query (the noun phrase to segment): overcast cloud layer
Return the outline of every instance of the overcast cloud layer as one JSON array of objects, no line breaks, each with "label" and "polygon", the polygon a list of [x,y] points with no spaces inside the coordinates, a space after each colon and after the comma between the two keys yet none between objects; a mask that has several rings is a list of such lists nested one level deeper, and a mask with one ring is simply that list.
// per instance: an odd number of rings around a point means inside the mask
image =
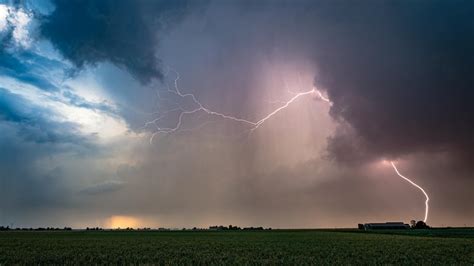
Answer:
[{"label": "overcast cloud layer", "polygon": [[[0,224],[24,226],[113,226],[118,217],[133,217],[139,226],[191,227],[218,224],[236,224],[244,226],[301,227],[354,226],[357,222],[421,219],[424,212],[424,196],[395,174],[382,160],[396,160],[401,171],[426,189],[431,199],[429,223],[435,225],[471,225],[474,213],[472,189],[474,185],[474,108],[472,104],[474,79],[474,3],[469,1],[114,1],[0,1],[0,184]],[[180,72],[176,84],[185,92],[193,93],[209,109],[256,122],[298,92],[309,91],[314,85],[330,99],[331,105],[312,95],[300,98],[248,136],[246,125],[200,112],[185,116],[179,133],[157,135],[149,142],[156,126],[145,122],[161,117],[159,126],[174,127],[179,119],[179,107],[188,110],[195,108],[193,102],[170,93]]]}]

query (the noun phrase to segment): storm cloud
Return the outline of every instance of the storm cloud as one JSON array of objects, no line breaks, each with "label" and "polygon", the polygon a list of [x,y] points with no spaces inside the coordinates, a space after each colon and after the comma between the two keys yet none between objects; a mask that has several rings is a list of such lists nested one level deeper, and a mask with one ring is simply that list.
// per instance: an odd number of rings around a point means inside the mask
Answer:
[{"label": "storm cloud", "polygon": [[[448,152],[465,160],[472,160],[474,145],[473,135],[474,131],[474,106],[471,102],[474,97],[474,26],[472,18],[474,7],[473,1],[406,1],[402,2],[376,1],[362,4],[348,3],[339,16],[329,16],[321,27],[333,25],[329,30],[323,29],[317,34],[326,41],[316,43],[316,61],[320,68],[314,84],[325,87],[333,104],[331,114],[336,118],[347,122],[352,129],[341,128],[337,134],[330,139],[329,149],[337,159],[348,160],[357,160],[357,156],[394,158],[416,152]],[[352,158],[347,157],[347,153],[354,153]]]},{"label": "storm cloud", "polygon": [[45,38],[49,39],[62,54],[80,68],[88,64],[95,64],[100,62],[109,61],[119,66],[124,67],[134,76],[141,81],[146,82],[153,78],[161,78],[160,64],[155,51],[160,36],[158,32],[167,28],[186,12],[188,2],[183,0],[173,1],[69,1],[59,0],[53,2],[55,9],[51,14],[44,16],[41,26],[41,35]]}]

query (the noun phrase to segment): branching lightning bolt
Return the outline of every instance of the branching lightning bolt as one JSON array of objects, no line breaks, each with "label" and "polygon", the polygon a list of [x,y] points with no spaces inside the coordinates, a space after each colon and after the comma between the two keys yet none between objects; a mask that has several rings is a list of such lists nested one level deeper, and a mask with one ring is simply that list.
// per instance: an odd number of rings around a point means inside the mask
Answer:
[{"label": "branching lightning bolt", "polygon": [[[174,80],[174,88],[172,89],[168,88],[168,92],[177,96],[183,99],[186,98],[190,98],[194,104],[195,108],[188,110],[180,106],[176,103],[179,107],[161,113],[161,115],[154,119],[145,123],[145,127],[152,125],[156,128],[155,129],[150,138],[150,143],[152,143],[154,138],[157,134],[164,133],[166,134],[176,132],[180,130],[182,126],[184,116],[201,112],[224,119],[230,120],[247,125],[249,128],[249,132],[252,132],[258,128],[276,114],[285,109],[296,100],[301,97],[313,94],[317,95],[322,100],[326,102],[331,103],[329,99],[323,96],[321,92],[315,88],[308,91],[295,93],[291,92],[295,95],[287,101],[281,102],[281,106],[277,108],[261,119],[257,121],[253,121],[234,116],[229,115],[212,110],[201,103],[193,93],[182,93],[178,85],[180,77],[178,72],[170,68],[169,70],[174,72],[177,76]],[[177,122],[174,127],[160,127],[158,122],[166,117],[167,114],[175,111],[180,111]],[[158,98],[161,95],[157,92]]]},{"label": "branching lightning bolt", "polygon": [[426,198],[425,203],[425,211],[424,222],[426,222],[428,217],[429,209],[429,197],[428,195],[423,188],[408,178],[402,175],[398,170],[394,162],[390,162],[393,168],[397,174],[399,176],[420,190],[421,190],[425,197]]}]

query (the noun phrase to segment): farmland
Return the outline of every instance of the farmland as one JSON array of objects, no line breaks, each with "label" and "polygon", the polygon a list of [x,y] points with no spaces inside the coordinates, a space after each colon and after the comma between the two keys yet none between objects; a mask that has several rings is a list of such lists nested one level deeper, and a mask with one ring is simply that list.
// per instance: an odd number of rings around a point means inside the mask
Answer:
[{"label": "farmland", "polygon": [[474,229],[434,229],[417,231],[413,230],[397,232],[363,232],[352,230],[288,230],[224,232],[220,231],[169,231],[165,232],[151,231],[68,231],[46,232],[24,232],[16,231],[0,232],[0,264],[62,264],[67,263],[82,264],[115,263],[128,264],[132,263],[191,264],[329,264],[459,264],[472,265],[474,261]]}]

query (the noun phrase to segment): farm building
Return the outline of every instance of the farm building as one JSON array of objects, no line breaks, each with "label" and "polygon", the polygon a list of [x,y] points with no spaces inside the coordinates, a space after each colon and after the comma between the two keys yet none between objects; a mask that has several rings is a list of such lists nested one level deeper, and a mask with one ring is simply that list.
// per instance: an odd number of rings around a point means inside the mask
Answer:
[{"label": "farm building", "polygon": [[410,227],[409,225],[402,222],[388,222],[384,223],[373,223],[359,224],[358,227],[360,229],[365,230],[369,230],[388,229],[409,229]]}]

